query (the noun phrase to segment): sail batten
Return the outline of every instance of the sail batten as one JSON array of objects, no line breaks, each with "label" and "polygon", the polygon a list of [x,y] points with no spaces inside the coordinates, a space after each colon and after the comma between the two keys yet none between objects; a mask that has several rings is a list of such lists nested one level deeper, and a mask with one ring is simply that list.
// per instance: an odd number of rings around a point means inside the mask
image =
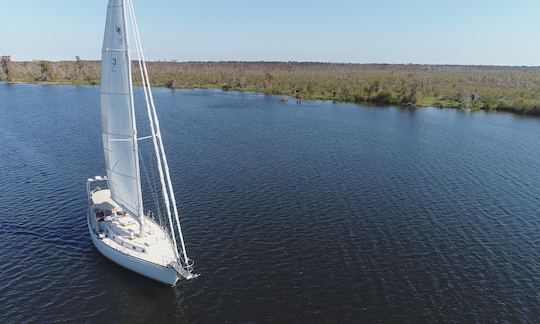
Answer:
[{"label": "sail batten", "polygon": [[101,74],[101,88],[102,132],[103,146],[112,199],[130,214],[142,219],[142,204],[140,176],[138,156],[137,133],[134,115],[133,94],[131,75],[131,63],[129,50],[125,4],[123,0],[109,0],[102,51]]}]

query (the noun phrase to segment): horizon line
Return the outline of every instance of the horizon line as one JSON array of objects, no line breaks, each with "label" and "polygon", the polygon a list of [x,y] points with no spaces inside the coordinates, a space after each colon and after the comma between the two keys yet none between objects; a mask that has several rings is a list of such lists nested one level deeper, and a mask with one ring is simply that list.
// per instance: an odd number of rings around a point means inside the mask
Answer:
[{"label": "horizon line", "polygon": [[[157,60],[146,60],[146,62],[153,63],[231,63],[266,64],[317,64],[340,65],[378,65],[401,66],[443,66],[466,67],[498,67],[521,68],[538,68],[540,65],[520,65],[486,64],[468,64],[446,63],[378,63],[372,62],[368,63],[346,62],[318,61],[296,61],[292,60],[288,61],[264,60],[191,60],[165,59],[159,59]],[[10,62],[19,62],[17,63],[46,61],[55,62],[71,62],[76,60],[74,59],[48,60],[46,59],[34,59],[30,60],[13,60]],[[81,61],[100,62],[100,59],[81,59]],[[9,55],[1,55],[4,56],[11,56]]]}]

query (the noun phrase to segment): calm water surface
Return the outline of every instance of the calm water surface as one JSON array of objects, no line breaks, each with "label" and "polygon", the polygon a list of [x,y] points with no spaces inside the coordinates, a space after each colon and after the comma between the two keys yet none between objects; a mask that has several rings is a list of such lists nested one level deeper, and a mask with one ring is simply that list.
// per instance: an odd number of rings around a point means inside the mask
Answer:
[{"label": "calm water surface", "polygon": [[105,173],[101,147],[98,87],[7,85],[0,83],[0,206],[3,210],[0,219],[0,317],[3,323],[25,321],[178,322],[297,322],[396,321],[419,322],[448,321],[534,321],[540,319],[540,120],[503,114],[465,113],[453,110],[381,108],[323,102],[282,102],[276,97],[202,90],[182,91],[154,90],[189,252],[202,276],[190,282],[180,281],[176,288],[167,287],[132,273],[106,260],[94,249],[87,232],[85,178]]}]

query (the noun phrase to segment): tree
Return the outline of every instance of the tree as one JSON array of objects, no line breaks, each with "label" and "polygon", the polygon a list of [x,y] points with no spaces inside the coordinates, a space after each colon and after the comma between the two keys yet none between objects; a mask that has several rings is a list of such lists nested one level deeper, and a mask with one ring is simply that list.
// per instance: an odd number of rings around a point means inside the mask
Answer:
[{"label": "tree", "polygon": [[365,99],[369,101],[377,97],[381,92],[383,88],[382,84],[379,80],[375,80],[368,86],[364,88],[365,98]]},{"label": "tree", "polygon": [[11,61],[10,56],[3,56],[1,57],[0,58],[0,63],[6,77],[5,78],[6,81],[9,82],[13,82],[14,80],[13,71],[13,67]]},{"label": "tree", "polygon": [[39,64],[41,75],[41,76],[38,81],[49,81],[53,80],[55,76],[54,69],[51,61],[40,61]]},{"label": "tree", "polygon": [[164,82],[164,86],[168,88],[176,88],[176,80],[177,79],[174,78],[170,79]]},{"label": "tree", "polygon": [[264,78],[265,80],[265,86],[267,89],[272,88],[272,82],[274,78],[273,74],[269,71],[266,71],[265,74]]},{"label": "tree", "polygon": [[75,79],[81,80],[84,79],[85,75],[85,64],[80,58],[80,56],[75,56],[75,63],[74,61],[75,67]]},{"label": "tree", "polygon": [[417,87],[415,83],[411,85],[407,84],[406,82],[402,82],[402,83],[399,93],[400,91],[399,98],[399,103],[403,105],[416,105],[417,101]]},{"label": "tree", "polygon": [[457,98],[459,102],[460,106],[460,108],[465,110],[468,109],[472,108],[472,99],[473,99],[471,95],[468,90],[462,89],[460,90],[459,90]]}]

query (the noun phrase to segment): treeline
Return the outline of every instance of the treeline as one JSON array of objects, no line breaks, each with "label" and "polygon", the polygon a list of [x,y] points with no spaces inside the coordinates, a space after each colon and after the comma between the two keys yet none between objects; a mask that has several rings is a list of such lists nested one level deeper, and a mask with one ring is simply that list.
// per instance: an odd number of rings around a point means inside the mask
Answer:
[{"label": "treeline", "polygon": [[[301,99],[317,99],[389,105],[450,107],[468,110],[501,110],[524,114],[540,114],[540,67],[517,67],[428,65],[350,64],[283,62],[183,62],[161,61],[147,63],[152,85],[174,88],[219,88],[225,90],[252,91],[291,96]],[[0,59],[0,78],[10,82],[55,82],[79,84],[99,84],[100,62],[80,60],[51,62],[47,61],[13,62],[6,55]],[[133,78],[135,82],[141,81],[136,62],[134,62]]]}]

